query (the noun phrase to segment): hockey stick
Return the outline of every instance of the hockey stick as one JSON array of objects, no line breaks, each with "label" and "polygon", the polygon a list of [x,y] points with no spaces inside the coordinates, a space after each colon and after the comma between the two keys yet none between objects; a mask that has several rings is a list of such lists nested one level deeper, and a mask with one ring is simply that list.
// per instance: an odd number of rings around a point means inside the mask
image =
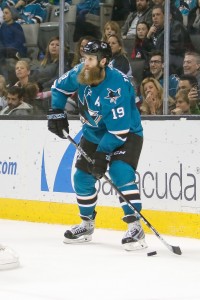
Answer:
[{"label": "hockey stick", "polygon": [[[138,215],[143,221],[159,239],[170,251],[178,255],[180,255],[182,254],[181,250],[179,246],[173,246],[167,243],[154,227],[151,224],[142,214],[142,213],[137,210],[125,197],[123,194],[108,177],[104,174],[103,176],[104,180],[110,184],[110,185],[117,193],[123,200],[123,201],[127,203],[127,204],[132,210],[138,214]],[[64,129],[63,132],[63,133],[66,138],[74,145],[79,152],[89,163],[93,163],[93,161],[85,152],[75,141]]]}]

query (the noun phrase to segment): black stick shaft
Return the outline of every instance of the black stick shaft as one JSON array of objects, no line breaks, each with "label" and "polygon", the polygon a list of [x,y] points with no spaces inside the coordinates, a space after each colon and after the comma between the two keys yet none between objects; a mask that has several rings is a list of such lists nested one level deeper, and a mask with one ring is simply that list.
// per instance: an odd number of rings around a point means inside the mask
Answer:
[{"label": "black stick shaft", "polygon": [[[143,215],[140,211],[139,211],[127,200],[123,194],[107,176],[107,175],[104,174],[103,176],[104,180],[108,182],[111,186],[117,193],[127,204],[133,211],[134,213],[136,212],[146,225],[146,226],[150,228],[153,233],[159,238],[159,240],[163,242],[163,243],[169,250],[178,255],[181,255],[182,253],[180,247],[176,246],[172,246],[166,242],[163,238],[158,232],[151,224]],[[67,132],[63,130],[63,133],[66,138],[73,144],[80,153],[89,163],[93,163],[93,161],[85,152],[74,140]]]}]

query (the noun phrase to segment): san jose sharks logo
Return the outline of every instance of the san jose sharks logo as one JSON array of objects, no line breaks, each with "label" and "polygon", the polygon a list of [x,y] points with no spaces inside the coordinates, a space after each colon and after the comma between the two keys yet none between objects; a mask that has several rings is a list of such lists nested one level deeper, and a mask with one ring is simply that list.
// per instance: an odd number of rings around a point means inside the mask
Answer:
[{"label": "san jose sharks logo", "polygon": [[[90,90],[88,90],[87,94],[84,94],[83,101],[83,103],[79,97],[79,107],[80,119],[83,124],[85,124],[85,123],[93,127],[98,127],[98,124],[102,117],[102,115],[99,115],[99,111],[97,110],[93,110],[89,108],[87,97],[91,97],[92,93],[92,91]],[[95,101],[94,102],[95,104]]]},{"label": "san jose sharks logo", "polygon": [[117,100],[121,95],[121,88],[119,88],[115,91],[109,88],[107,88],[108,92],[108,95],[104,98],[109,99],[110,99],[110,103],[115,103],[115,105]]}]

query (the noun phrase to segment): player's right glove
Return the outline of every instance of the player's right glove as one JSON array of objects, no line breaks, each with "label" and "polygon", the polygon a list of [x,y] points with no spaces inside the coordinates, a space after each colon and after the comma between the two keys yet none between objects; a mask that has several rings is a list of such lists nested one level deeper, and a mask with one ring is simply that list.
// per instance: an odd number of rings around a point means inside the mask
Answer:
[{"label": "player's right glove", "polygon": [[49,109],[47,116],[48,124],[48,130],[55,134],[61,138],[65,138],[62,131],[63,131],[63,128],[68,134],[69,132],[69,125],[67,117],[67,115],[63,110],[59,109]]},{"label": "player's right glove", "polygon": [[93,158],[94,163],[92,164],[91,162],[88,166],[88,169],[91,174],[98,179],[101,179],[105,173],[107,169],[108,164],[110,159],[110,156],[106,153],[96,151],[94,155],[94,160]]}]

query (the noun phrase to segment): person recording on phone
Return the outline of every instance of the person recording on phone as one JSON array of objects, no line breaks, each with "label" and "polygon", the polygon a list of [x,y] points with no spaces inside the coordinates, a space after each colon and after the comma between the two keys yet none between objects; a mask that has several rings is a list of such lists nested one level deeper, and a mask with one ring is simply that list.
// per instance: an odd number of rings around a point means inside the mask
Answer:
[{"label": "person recording on phone", "polygon": [[180,76],[179,80],[178,87],[177,91],[183,90],[187,90],[188,92],[188,97],[190,108],[191,114],[199,114],[200,102],[200,89],[198,85],[198,82],[195,76],[189,74],[185,74],[181,76]]}]

